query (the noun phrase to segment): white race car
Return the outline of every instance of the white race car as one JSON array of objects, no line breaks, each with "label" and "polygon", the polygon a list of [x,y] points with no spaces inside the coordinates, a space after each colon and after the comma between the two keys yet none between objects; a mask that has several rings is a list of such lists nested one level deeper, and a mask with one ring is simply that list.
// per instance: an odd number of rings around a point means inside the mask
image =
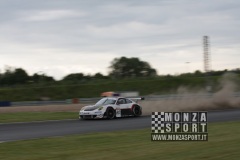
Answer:
[{"label": "white race car", "polygon": [[83,107],[79,112],[79,119],[92,119],[103,118],[112,119],[116,117],[138,116],[140,116],[142,115],[142,107],[136,102],[139,100],[144,100],[144,98],[132,98],[114,97],[105,97],[98,101],[95,105],[91,105]]}]

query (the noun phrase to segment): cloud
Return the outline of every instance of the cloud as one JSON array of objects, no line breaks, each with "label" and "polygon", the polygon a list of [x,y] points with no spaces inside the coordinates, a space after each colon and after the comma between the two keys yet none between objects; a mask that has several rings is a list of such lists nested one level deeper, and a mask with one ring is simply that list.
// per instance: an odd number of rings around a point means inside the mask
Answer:
[{"label": "cloud", "polygon": [[1,54],[0,64],[0,71],[4,69],[5,66],[18,67],[24,68],[27,72],[31,75],[35,73],[42,72],[48,75],[53,76],[57,79],[61,79],[68,74],[73,73],[78,73],[80,72],[86,74],[92,74],[100,72],[106,75],[108,74],[108,67],[110,66],[110,62],[118,55],[112,53],[102,52],[91,52],[87,51],[83,52],[73,52],[70,50],[58,48],[44,48],[42,47],[38,48],[35,46],[29,46],[22,44],[21,45],[17,43],[18,44],[11,44],[9,47],[8,45],[3,48],[2,52],[12,52],[12,54]]},{"label": "cloud", "polygon": [[162,74],[172,74],[186,72],[186,61],[190,61],[189,67],[191,71],[203,69],[202,36],[207,35],[210,37],[210,51],[212,55],[212,65],[215,70],[228,68],[230,69],[239,67],[240,43],[240,19],[238,15],[240,14],[240,2],[236,0],[210,0],[195,1],[189,0],[130,0],[126,1],[110,0],[101,1],[97,0],[82,1],[76,0],[49,0],[45,2],[28,0],[14,0],[10,1],[0,1],[0,36],[0,64],[3,64],[26,68],[31,73],[42,70],[50,75],[60,78],[71,72],[81,72],[94,74],[96,72],[100,72],[107,73],[107,68],[113,58],[122,56],[133,57],[140,57],[142,60],[147,61]]},{"label": "cloud", "polygon": [[164,27],[160,25],[150,24],[145,23],[136,21],[129,21],[131,22],[117,24],[106,26],[92,26],[94,25],[87,26],[86,31],[93,36],[100,37],[109,38],[113,39],[114,38],[122,38],[126,39],[131,38],[135,38],[147,36],[154,36],[157,34],[166,34],[170,32],[174,32],[174,30],[168,28],[164,28]]},{"label": "cloud", "polygon": [[42,10],[38,11],[24,11],[22,14],[22,18],[21,16],[20,20],[27,21],[46,21],[59,20],[69,18],[75,18],[79,17],[86,16],[86,13],[78,11],[70,10]]}]

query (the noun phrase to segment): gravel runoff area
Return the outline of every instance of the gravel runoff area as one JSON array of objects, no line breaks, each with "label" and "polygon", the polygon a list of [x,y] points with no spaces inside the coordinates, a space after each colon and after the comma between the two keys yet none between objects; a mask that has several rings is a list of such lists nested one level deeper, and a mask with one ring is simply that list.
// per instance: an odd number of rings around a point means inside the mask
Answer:
[{"label": "gravel runoff area", "polygon": [[[152,111],[153,112],[168,111],[183,111],[204,110],[210,110],[227,109],[240,108],[240,98],[238,97],[231,97],[224,95],[222,96],[217,96],[210,98],[189,97],[185,97],[181,99],[168,98],[168,99],[153,101],[146,100],[144,101],[139,101],[139,103],[143,108],[143,115],[150,115]],[[51,105],[33,106],[29,106],[7,107],[0,107],[0,113],[6,113],[27,112],[78,112],[83,106],[90,105],[88,104],[66,104],[64,105]]]}]

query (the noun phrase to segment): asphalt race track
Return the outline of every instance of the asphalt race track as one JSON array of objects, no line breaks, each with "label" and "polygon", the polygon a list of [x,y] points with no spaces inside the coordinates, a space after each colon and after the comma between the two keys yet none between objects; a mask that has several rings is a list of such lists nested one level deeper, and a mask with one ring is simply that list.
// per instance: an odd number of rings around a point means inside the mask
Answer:
[{"label": "asphalt race track", "polygon": [[[150,131],[151,124],[151,120],[150,116],[143,116],[141,117],[136,117],[122,118],[111,120],[72,120],[52,121],[38,122],[22,123],[18,123],[0,124],[0,143],[11,141],[22,140],[33,139],[37,138],[50,137],[61,136],[73,134],[93,133],[96,132],[104,132],[122,130],[140,129],[145,128],[149,128]],[[231,121],[240,120],[240,109],[236,110],[212,111],[208,112],[208,122],[214,122]],[[78,112],[75,116],[77,117]]]}]

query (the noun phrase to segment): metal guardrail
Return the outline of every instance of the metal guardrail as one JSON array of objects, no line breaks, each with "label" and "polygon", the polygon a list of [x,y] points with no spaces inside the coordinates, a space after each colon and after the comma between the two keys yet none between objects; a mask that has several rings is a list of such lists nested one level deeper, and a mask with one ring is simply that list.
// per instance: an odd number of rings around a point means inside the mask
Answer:
[{"label": "metal guardrail", "polygon": [[[11,102],[11,106],[34,106],[51,105],[55,105],[72,104],[76,103],[85,104],[96,103],[102,97],[97,97],[93,98],[81,98],[69,99],[58,101],[33,101],[15,102]],[[164,100],[173,99],[198,98],[210,98],[214,97],[215,94],[209,93],[205,93],[207,94],[174,94],[162,95],[158,95],[144,96],[146,101],[151,101]],[[240,92],[236,92],[232,94],[229,96],[236,97],[240,97]]]}]

